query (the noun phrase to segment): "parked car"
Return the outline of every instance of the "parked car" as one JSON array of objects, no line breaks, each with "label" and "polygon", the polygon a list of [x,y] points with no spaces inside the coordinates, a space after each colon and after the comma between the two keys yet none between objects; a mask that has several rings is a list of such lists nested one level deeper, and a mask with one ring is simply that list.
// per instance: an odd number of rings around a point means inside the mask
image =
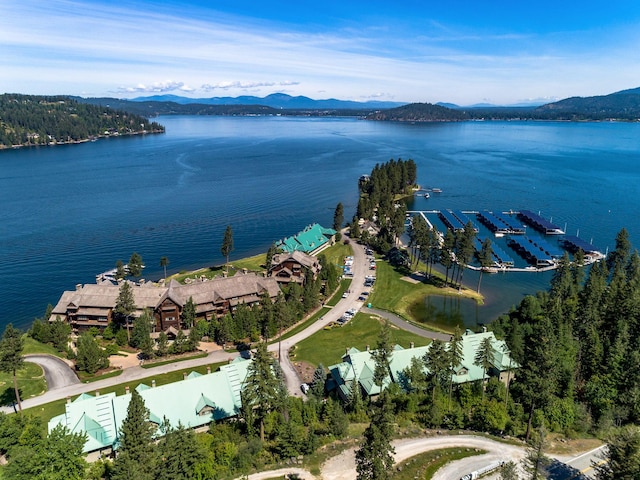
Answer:
[{"label": "parked car", "polygon": [[310,386],[306,383],[302,383],[300,386],[302,393],[306,395],[308,392],[310,388]]}]

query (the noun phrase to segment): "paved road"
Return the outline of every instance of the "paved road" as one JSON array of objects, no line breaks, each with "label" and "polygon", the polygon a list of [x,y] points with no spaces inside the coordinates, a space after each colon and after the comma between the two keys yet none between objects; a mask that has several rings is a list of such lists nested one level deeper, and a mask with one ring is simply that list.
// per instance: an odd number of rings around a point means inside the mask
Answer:
[{"label": "paved road", "polygon": [[79,384],[80,381],[72,368],[67,363],[55,356],[42,354],[35,354],[33,355],[25,355],[25,361],[37,364],[43,368],[45,377],[49,391],[64,388],[71,385]]},{"label": "paved road", "polygon": [[426,338],[443,340],[447,342],[451,340],[451,335],[443,333],[425,330],[410,323],[398,316],[390,312],[373,308],[371,308],[366,310],[388,320],[394,325],[404,330]]}]

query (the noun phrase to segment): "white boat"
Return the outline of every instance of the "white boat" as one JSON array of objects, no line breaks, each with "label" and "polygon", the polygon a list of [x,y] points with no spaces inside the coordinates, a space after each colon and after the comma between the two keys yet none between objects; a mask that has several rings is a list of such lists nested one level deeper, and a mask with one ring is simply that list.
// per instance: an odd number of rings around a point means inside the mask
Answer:
[{"label": "white boat", "polygon": [[430,198],[430,194],[428,192],[424,194],[424,198]]}]

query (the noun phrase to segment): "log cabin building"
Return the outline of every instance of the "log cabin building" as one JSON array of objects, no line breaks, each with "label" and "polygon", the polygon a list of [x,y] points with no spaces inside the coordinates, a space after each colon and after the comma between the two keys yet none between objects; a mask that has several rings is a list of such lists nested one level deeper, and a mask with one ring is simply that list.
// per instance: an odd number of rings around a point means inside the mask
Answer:
[{"label": "log cabin building", "polygon": [[[136,309],[131,317],[138,317],[147,309],[151,311],[155,320],[154,331],[163,331],[170,327],[178,329],[182,328],[181,319],[182,310],[190,297],[195,302],[197,319],[219,318],[234,310],[236,306],[243,303],[249,305],[258,304],[265,293],[274,301],[281,290],[275,278],[248,273],[226,278],[217,278],[183,285],[173,280],[166,286],[160,286],[150,283],[135,284],[131,283]],[[121,286],[108,282],[99,284],[77,285],[75,290],[64,292],[52,312],[49,321],[62,320],[70,324],[75,331],[83,331],[93,327],[104,329],[114,318],[114,311]]]},{"label": "log cabin building", "polygon": [[279,284],[297,283],[303,285],[305,281],[307,271],[310,271],[315,281],[321,269],[321,265],[316,257],[307,254],[300,251],[294,251],[290,253],[286,252],[273,255],[271,266],[268,273],[269,276],[275,278]]}]

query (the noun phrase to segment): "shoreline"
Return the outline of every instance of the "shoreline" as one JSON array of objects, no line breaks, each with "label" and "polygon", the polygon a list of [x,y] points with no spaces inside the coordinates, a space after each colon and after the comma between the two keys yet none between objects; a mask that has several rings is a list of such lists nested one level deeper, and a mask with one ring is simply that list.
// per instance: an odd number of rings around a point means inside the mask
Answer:
[{"label": "shoreline", "polygon": [[36,147],[52,147],[66,145],[72,145],[81,144],[89,142],[94,142],[101,139],[105,139],[122,137],[126,137],[138,135],[157,134],[163,134],[167,132],[164,130],[143,130],[132,132],[108,134],[107,135],[103,134],[93,135],[86,139],[66,141],[55,141],[47,143],[29,144],[20,144],[8,146],[6,145],[0,145],[0,151],[26,149]]}]

